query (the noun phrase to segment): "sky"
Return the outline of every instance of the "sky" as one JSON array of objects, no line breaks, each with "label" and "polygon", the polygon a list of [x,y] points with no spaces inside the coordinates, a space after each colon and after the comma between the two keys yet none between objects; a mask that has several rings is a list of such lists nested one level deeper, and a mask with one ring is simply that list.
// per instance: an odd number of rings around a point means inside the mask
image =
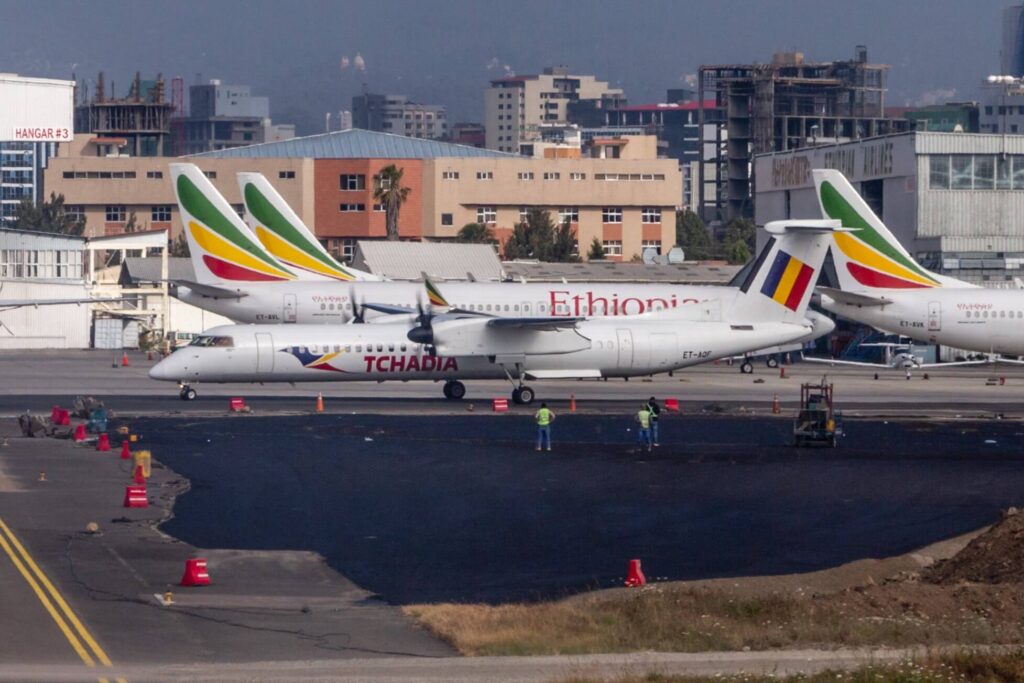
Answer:
[{"label": "sky", "polygon": [[808,60],[852,59],[855,45],[866,44],[870,62],[891,65],[887,105],[921,104],[978,98],[983,77],[998,70],[1003,0],[648,0],[536,0],[489,2],[468,0],[341,2],[318,0],[62,0],[0,0],[0,71],[40,77],[69,78],[73,72],[91,88],[101,70],[123,97],[136,70],[146,78],[183,76],[186,86],[218,77],[225,84],[250,84],[255,94],[271,96],[271,115],[277,123],[296,123],[300,134],[322,132],[325,112],[351,108],[351,97],[366,88],[375,93],[404,94],[417,101],[447,105],[450,123],[483,120],[483,91],[489,80],[509,73],[532,74],[549,65],[567,65],[573,73],[592,74],[624,89],[630,103],[663,102],[667,88],[683,87],[701,64],[767,62],[776,51],[802,51]]}]

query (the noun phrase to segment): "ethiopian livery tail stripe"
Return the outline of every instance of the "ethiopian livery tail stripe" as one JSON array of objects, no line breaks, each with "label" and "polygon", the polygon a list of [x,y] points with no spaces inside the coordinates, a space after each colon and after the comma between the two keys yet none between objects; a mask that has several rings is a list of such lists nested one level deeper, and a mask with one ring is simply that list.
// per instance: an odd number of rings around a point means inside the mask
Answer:
[{"label": "ethiopian livery tail stripe", "polygon": [[372,274],[348,268],[339,263],[324,249],[315,236],[261,173],[238,173],[238,182],[245,205],[248,223],[259,240],[276,258],[291,267],[326,278],[345,281],[360,280],[377,280]]},{"label": "ethiopian livery tail stripe", "polygon": [[170,164],[171,170],[185,234],[189,244],[197,281],[202,284],[225,282],[284,281],[296,279],[295,274],[264,250],[232,208],[194,164]]},{"label": "ethiopian livery tail stripe", "polygon": [[834,234],[833,257],[841,291],[861,291],[873,289],[920,289],[944,286],[970,286],[963,282],[934,273],[920,266],[891,233],[839,170],[822,169],[813,171],[817,195],[824,217],[838,220],[851,231]]}]

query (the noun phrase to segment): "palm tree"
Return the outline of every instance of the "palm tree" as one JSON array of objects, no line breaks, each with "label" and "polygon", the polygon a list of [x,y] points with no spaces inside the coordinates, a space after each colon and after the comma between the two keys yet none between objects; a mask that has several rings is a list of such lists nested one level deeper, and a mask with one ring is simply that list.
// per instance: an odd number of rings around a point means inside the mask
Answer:
[{"label": "palm tree", "polygon": [[407,199],[412,189],[401,185],[404,169],[400,169],[393,164],[383,167],[377,177],[373,198],[383,205],[385,210],[387,236],[388,240],[399,240],[398,221],[401,206]]}]

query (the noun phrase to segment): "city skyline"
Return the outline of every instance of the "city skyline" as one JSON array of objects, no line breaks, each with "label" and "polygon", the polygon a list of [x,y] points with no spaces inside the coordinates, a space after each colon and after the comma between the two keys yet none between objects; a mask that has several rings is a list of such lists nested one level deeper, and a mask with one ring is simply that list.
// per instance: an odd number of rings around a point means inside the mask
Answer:
[{"label": "city skyline", "polygon": [[779,5],[766,2],[649,2],[634,6],[610,1],[546,3],[530,1],[510,5],[481,7],[467,0],[453,0],[440,4],[394,1],[373,5],[325,2],[220,2],[209,6],[196,2],[163,3],[110,1],[101,4],[44,2],[17,6],[17,21],[4,22],[0,35],[8,56],[0,69],[30,76],[69,78],[73,73],[91,88],[99,71],[116,84],[116,93],[123,97],[136,70],[145,78],[182,76],[187,86],[216,77],[223,82],[251,85],[255,93],[270,96],[273,120],[297,125],[300,135],[321,131],[325,112],[351,108],[351,97],[363,91],[404,94],[416,101],[447,106],[451,122],[483,120],[483,92],[491,79],[510,73],[534,73],[549,65],[566,64],[573,73],[592,74],[623,90],[631,103],[663,101],[667,88],[685,87],[700,64],[767,62],[775,51],[803,51],[808,60],[823,61],[852,58],[856,44],[866,44],[870,62],[891,64],[887,105],[924,104],[979,98],[983,77],[998,70],[1002,11],[1007,1],[984,0],[964,14],[962,1],[935,0],[924,15],[918,3],[867,0],[856,5],[798,0]]}]

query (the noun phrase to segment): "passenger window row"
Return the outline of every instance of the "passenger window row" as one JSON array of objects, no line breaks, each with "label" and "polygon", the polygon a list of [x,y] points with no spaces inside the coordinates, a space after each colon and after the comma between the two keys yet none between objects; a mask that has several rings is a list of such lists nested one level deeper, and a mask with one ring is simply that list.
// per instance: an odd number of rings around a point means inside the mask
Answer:
[{"label": "passenger window row", "polygon": [[999,311],[972,311],[968,310],[966,313],[966,317],[971,318],[1011,318],[1024,319],[1024,311],[1007,311],[1003,310]]}]

